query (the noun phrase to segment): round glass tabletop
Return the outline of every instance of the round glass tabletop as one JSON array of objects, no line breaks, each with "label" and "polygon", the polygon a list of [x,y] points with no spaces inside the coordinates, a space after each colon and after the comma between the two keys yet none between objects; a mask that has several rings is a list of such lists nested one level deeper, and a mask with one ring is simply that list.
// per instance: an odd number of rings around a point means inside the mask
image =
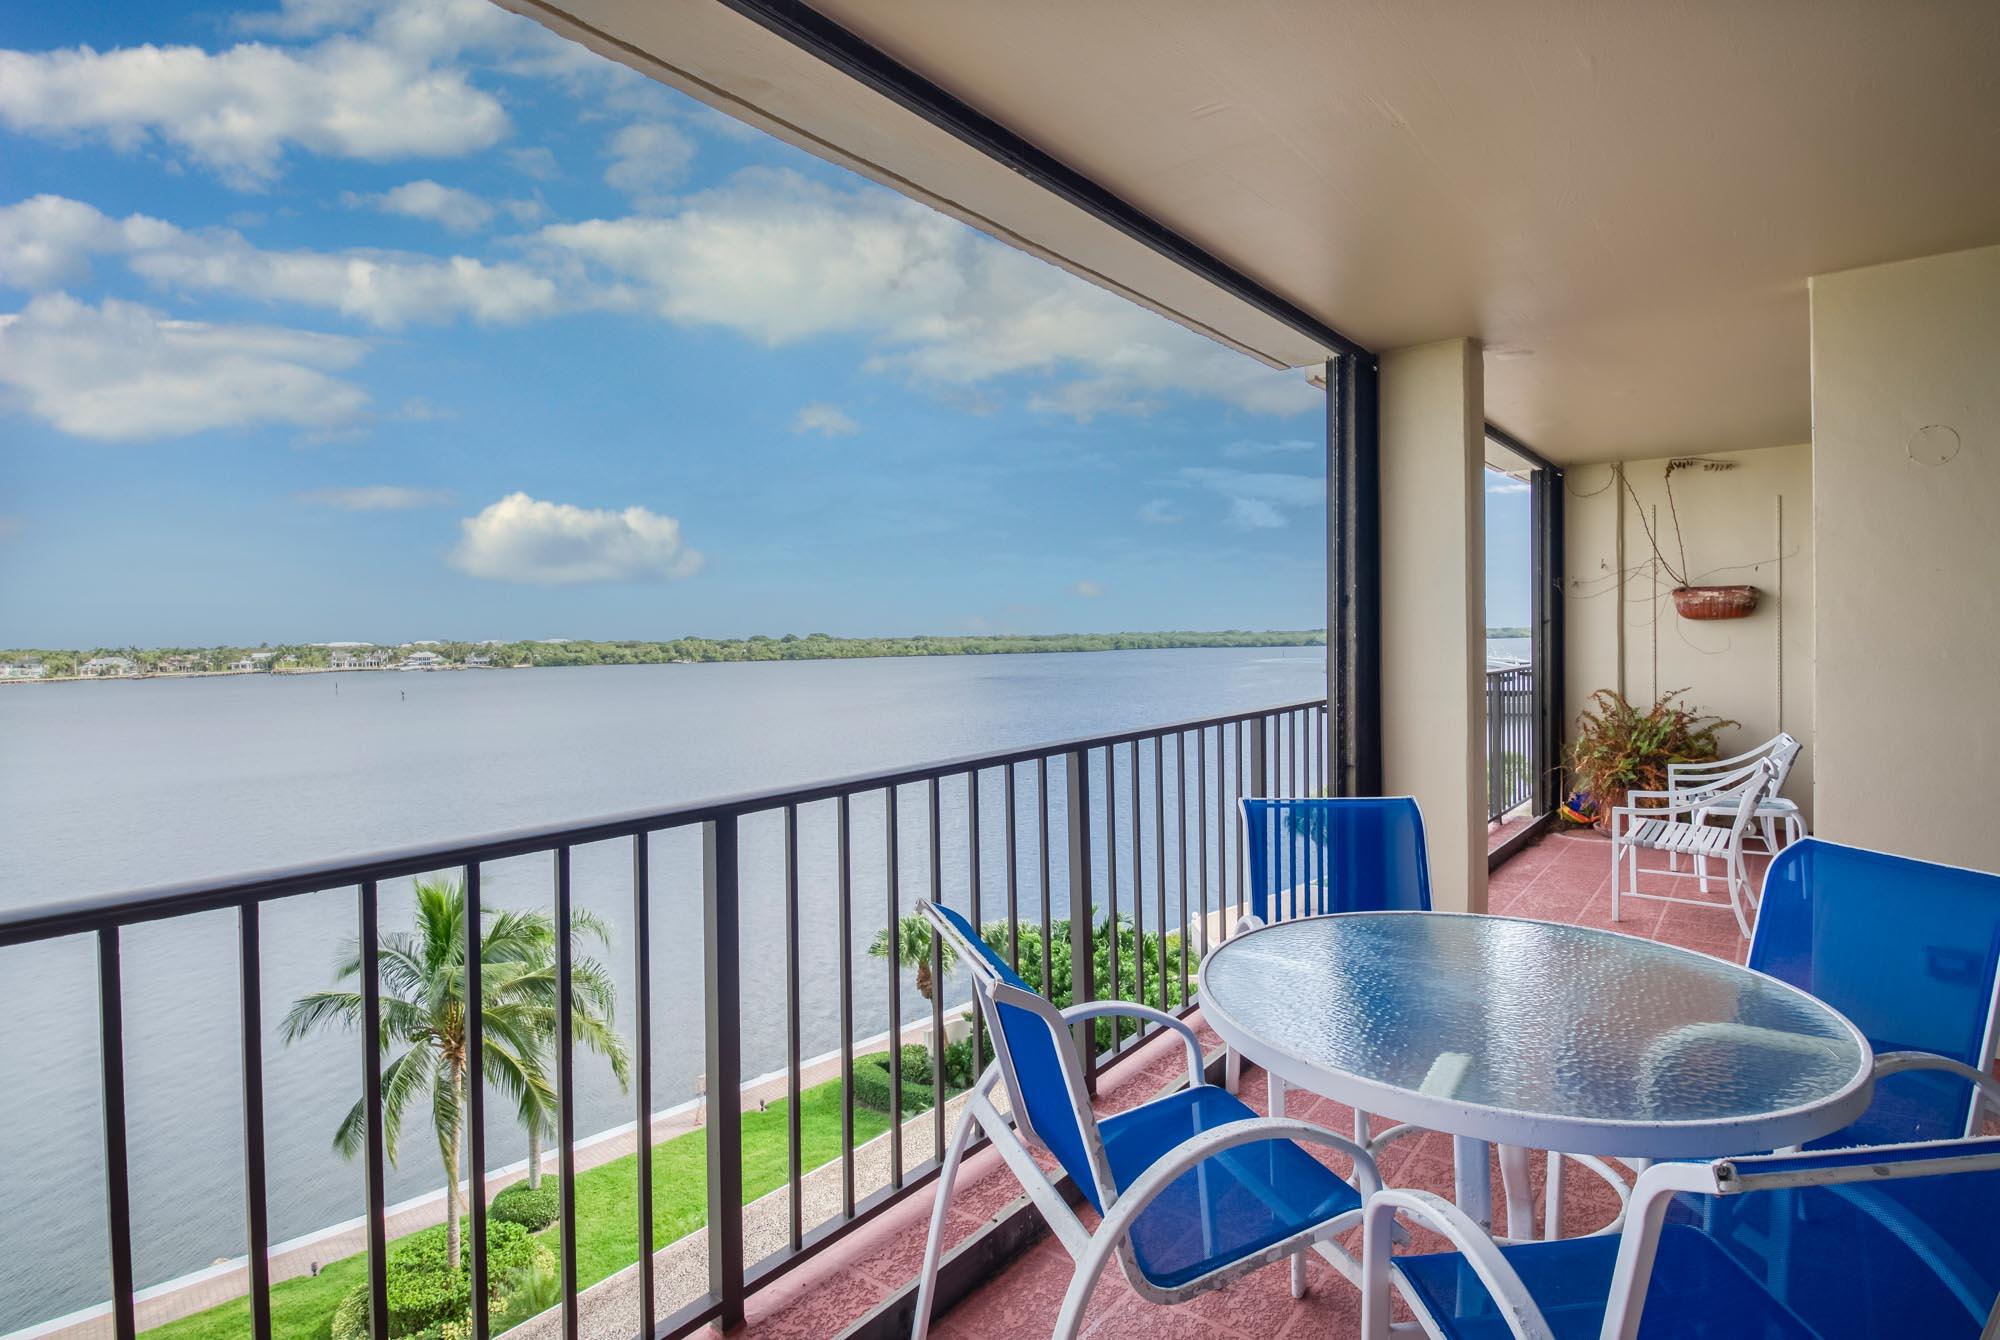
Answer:
[{"label": "round glass tabletop", "polygon": [[1529,920],[1444,913],[1354,913],[1278,923],[1234,938],[1213,951],[1200,972],[1203,1014],[1224,1040],[1292,1083],[1379,1114],[1456,1134],[1574,1152],[1670,1157],[1732,1154],[1789,1145],[1838,1129],[1865,1107],[1872,1057],[1865,1041],[1844,1017],[1795,987],[1708,956],[1611,932]]}]

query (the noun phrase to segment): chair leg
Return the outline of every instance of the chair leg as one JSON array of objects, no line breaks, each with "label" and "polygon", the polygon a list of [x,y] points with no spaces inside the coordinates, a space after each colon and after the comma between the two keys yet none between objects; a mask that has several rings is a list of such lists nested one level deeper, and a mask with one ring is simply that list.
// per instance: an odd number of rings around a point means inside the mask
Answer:
[{"label": "chair leg", "polygon": [[1520,1146],[1501,1145],[1497,1147],[1507,1223],[1507,1236],[1518,1241],[1532,1238],[1534,1230],[1530,1167],[1528,1149]]},{"label": "chair leg", "polygon": [[1544,1240],[1553,1241],[1561,1237],[1562,1211],[1562,1190],[1564,1155],[1551,1150],[1547,1158],[1544,1205]]},{"label": "chair leg", "polygon": [[1231,1047],[1225,1051],[1225,1077],[1224,1086],[1226,1091],[1233,1095],[1237,1094],[1240,1088],[1242,1061],[1241,1054]]},{"label": "chair leg", "polygon": [[1751,929],[1744,906],[1747,895],[1748,879],[1743,857],[1739,849],[1728,858],[1728,885],[1731,907],[1744,939],[1751,938]]},{"label": "chair leg", "polygon": [[1620,844],[1614,838],[1611,861],[1611,914],[1614,922],[1621,920],[1620,911],[1620,867],[1622,852]]},{"label": "chair leg", "polygon": [[1710,892],[1710,879],[1707,860],[1705,856],[1697,855],[1694,859],[1699,878],[1698,885],[1701,894],[1706,895]]},{"label": "chair leg", "polygon": [[963,1155],[978,1127],[977,1118],[968,1106],[963,1112],[940,1172],[922,1267],[911,1340],[926,1340],[935,1303],[935,1289],[949,1202]]},{"label": "chair leg", "polygon": [[1056,1323],[1050,1340],[1076,1340],[1092,1293],[1110,1258],[1108,1247],[1094,1239],[1078,1261],[1071,1282],[1066,1291]]}]

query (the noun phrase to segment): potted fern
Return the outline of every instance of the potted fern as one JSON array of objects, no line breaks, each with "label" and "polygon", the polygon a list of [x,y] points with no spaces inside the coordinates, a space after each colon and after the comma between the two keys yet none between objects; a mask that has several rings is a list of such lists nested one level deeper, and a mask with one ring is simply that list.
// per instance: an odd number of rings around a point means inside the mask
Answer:
[{"label": "potted fern", "polygon": [[1590,705],[1577,718],[1570,760],[1572,780],[1593,802],[1597,827],[1607,828],[1612,808],[1623,805],[1630,790],[1666,790],[1669,764],[1711,760],[1719,756],[1718,733],[1739,723],[1701,713],[1683,702],[1684,689],[1669,690],[1647,709],[1639,709],[1613,690],[1601,689],[1590,695]]}]

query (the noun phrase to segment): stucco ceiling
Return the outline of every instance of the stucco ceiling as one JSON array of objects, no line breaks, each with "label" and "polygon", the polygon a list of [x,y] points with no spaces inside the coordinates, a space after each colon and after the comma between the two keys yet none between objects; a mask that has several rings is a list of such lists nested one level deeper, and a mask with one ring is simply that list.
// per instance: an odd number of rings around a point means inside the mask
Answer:
[{"label": "stucco ceiling", "polygon": [[[1015,0],[993,5],[817,0],[818,11],[1329,325],[1377,350],[1472,334],[1485,343],[1488,418],[1556,460],[1578,462],[1800,442],[1810,431],[1807,282],[1810,275],[2000,241],[2000,5],[1990,0],[1766,0],[1762,3],[1357,0]],[[1270,360],[1303,365],[1325,354],[1312,340],[1209,284],[713,0],[501,0],[707,101]]]}]

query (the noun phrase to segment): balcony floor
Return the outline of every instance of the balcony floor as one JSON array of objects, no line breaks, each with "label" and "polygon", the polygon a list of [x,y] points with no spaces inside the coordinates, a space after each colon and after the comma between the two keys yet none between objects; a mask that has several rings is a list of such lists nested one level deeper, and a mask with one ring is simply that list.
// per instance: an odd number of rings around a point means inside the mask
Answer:
[{"label": "balcony floor", "polygon": [[[1359,1294],[1327,1264],[1316,1257],[1310,1260],[1308,1297],[1291,1300],[1286,1267],[1276,1264],[1176,1308],[1160,1308],[1137,1297],[1114,1266],[1098,1284],[1083,1333],[1094,1338],[1146,1334],[1154,1340],[1281,1340],[1358,1335]],[[837,1336],[913,1278],[919,1267],[933,1197],[924,1193],[888,1213],[877,1228],[827,1253],[751,1301],[747,1335],[759,1340]],[[1610,928],[1608,842],[1591,832],[1549,834],[1493,873],[1488,904],[1492,912]],[[951,1310],[932,1329],[937,1340],[1012,1340],[1049,1334],[1071,1275],[1071,1260],[1050,1236]],[[1727,911],[1641,901],[1614,928],[1741,962],[1748,948]],[[969,1160],[952,1203],[949,1238],[955,1244],[1020,1195],[1018,1185],[990,1149]],[[1104,1075],[1099,1110],[1116,1111],[1157,1095],[1185,1072],[1180,1049],[1155,1042]],[[1452,1175],[1448,1138],[1431,1133],[1398,1141],[1383,1153],[1380,1169],[1389,1183],[1450,1194]],[[1565,1232],[1578,1232],[1602,1223],[1615,1209],[1615,1198],[1590,1175],[1572,1168],[1565,1180]],[[1287,1110],[1345,1133],[1353,1128],[1347,1107],[1294,1092]],[[1246,1066],[1241,1096],[1263,1111],[1266,1085],[1262,1072]],[[1537,1207],[1545,1160],[1533,1160]],[[1420,1232],[1416,1249],[1433,1249]],[[1206,1046],[1221,1045],[1204,1027]]]}]

